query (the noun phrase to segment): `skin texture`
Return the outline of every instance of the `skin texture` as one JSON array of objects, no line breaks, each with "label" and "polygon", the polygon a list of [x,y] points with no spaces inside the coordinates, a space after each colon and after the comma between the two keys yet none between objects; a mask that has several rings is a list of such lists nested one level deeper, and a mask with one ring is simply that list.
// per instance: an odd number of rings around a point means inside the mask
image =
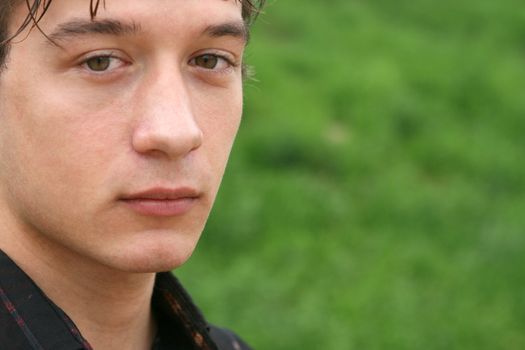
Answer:
[{"label": "skin texture", "polygon": [[[78,325],[81,331],[96,349],[122,348],[147,349],[155,328],[149,309],[154,272],[173,269],[184,263],[194,250],[214,201],[240,120],[242,109],[242,57],[245,41],[238,35],[210,35],[205,28],[226,23],[242,24],[240,4],[229,0],[155,0],[155,7],[143,0],[110,0],[97,16],[96,21],[111,20],[134,25],[135,33],[55,35],[58,46],[51,44],[37,29],[25,34],[12,45],[5,69],[0,78],[0,245]],[[165,188],[190,188],[200,195],[181,213],[167,216],[141,214],[121,200],[135,193],[158,187]],[[39,27],[52,37],[63,22],[89,20],[86,0],[55,0]],[[112,56],[107,71],[92,71],[97,56]],[[15,11],[10,28],[14,31],[26,14],[22,6]],[[203,61],[202,54],[223,56],[211,70]],[[93,311],[94,305],[105,312]]]}]

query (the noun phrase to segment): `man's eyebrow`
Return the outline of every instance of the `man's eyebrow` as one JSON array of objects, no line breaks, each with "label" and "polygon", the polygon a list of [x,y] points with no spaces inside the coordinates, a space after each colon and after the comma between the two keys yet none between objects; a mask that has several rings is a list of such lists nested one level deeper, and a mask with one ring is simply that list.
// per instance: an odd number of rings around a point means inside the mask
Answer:
[{"label": "man's eyebrow", "polygon": [[248,42],[249,38],[249,32],[247,27],[245,23],[241,21],[237,22],[230,22],[208,26],[204,31],[204,34],[213,37],[217,37],[230,36],[241,39],[245,42]]},{"label": "man's eyebrow", "polygon": [[66,40],[73,37],[91,34],[120,35],[131,35],[140,31],[140,25],[134,22],[125,23],[118,20],[104,19],[106,20],[87,20],[80,19],[76,20],[73,20],[60,24],[57,29],[48,35],[48,38],[54,41]]}]

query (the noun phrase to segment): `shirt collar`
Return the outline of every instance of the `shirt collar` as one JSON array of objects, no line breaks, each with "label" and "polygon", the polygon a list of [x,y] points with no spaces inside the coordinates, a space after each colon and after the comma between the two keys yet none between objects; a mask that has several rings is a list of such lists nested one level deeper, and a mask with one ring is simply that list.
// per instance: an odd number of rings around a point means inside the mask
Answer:
[{"label": "shirt collar", "polygon": [[[0,344],[13,344],[24,341],[35,349],[74,350],[91,350],[90,346],[69,317],[43,293],[43,292],[5,253],[0,250],[0,319],[8,323],[0,333]],[[152,303],[159,324],[160,348],[176,346],[180,349],[191,349],[218,350],[209,333],[208,324],[178,280],[169,272],[157,273]],[[13,335],[6,330],[13,330]]]}]

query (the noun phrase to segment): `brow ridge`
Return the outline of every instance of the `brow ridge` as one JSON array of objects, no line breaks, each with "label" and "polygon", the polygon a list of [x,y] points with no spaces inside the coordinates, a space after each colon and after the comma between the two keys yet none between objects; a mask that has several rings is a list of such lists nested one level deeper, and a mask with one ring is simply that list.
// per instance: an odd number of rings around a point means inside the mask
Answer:
[{"label": "brow ridge", "polygon": [[[118,36],[125,35],[131,35],[136,34],[141,31],[141,25],[135,22],[126,23],[115,19],[87,20],[81,19],[74,19],[59,25],[57,29],[47,36],[52,41],[64,41],[74,37],[91,34],[114,35]],[[202,34],[215,38],[229,36],[243,40],[244,42],[248,42],[249,38],[249,31],[245,23],[241,21],[232,21],[224,23],[208,25],[204,30]]]},{"label": "brow ridge", "polygon": [[111,19],[93,20],[76,19],[60,24],[56,30],[49,34],[49,38],[54,41],[59,41],[66,40],[73,37],[90,34],[121,35],[131,35],[135,34],[141,30],[140,25],[134,22],[127,23],[117,20]]},{"label": "brow ridge", "polygon": [[217,37],[230,36],[241,39],[247,43],[249,39],[249,32],[244,22],[240,21],[241,22],[229,22],[218,24],[210,25],[204,29],[204,34],[213,37]]}]

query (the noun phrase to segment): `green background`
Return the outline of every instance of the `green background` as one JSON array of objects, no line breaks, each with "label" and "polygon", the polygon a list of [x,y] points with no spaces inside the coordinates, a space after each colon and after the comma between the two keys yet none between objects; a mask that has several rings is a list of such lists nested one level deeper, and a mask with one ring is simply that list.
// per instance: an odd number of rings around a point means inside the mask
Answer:
[{"label": "green background", "polygon": [[234,329],[258,350],[356,349],[525,349],[525,214],[525,5],[522,0],[331,0],[273,0],[255,25],[247,59],[257,70],[257,81],[247,81],[244,119],[217,202],[194,258],[176,272],[211,321]]}]

